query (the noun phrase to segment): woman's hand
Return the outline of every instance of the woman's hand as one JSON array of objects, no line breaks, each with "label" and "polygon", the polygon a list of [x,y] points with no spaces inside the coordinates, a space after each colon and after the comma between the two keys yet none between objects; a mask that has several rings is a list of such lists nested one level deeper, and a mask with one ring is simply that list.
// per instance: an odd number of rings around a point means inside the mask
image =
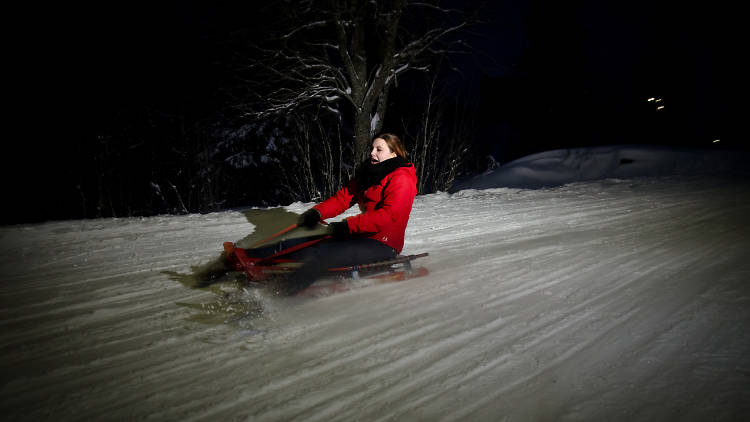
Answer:
[{"label": "woman's hand", "polygon": [[330,223],[329,225],[331,234],[335,239],[342,239],[348,237],[350,234],[349,226],[345,220],[343,221]]},{"label": "woman's hand", "polygon": [[320,222],[321,218],[320,212],[316,208],[312,208],[301,214],[299,218],[297,225],[300,227],[305,227],[311,229]]}]

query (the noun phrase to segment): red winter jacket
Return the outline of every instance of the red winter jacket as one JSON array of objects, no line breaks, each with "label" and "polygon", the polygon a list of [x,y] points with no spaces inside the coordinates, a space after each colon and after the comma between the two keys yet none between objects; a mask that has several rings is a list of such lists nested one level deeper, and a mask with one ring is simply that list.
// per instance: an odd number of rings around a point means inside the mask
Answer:
[{"label": "red winter jacket", "polygon": [[389,246],[400,253],[403,248],[405,232],[414,199],[417,193],[415,168],[409,163],[409,167],[399,167],[384,177],[379,183],[362,191],[356,179],[343,188],[336,192],[333,196],[314,207],[320,212],[322,219],[332,218],[344,212],[356,203],[363,213],[346,219],[349,228],[351,233],[377,240]]}]

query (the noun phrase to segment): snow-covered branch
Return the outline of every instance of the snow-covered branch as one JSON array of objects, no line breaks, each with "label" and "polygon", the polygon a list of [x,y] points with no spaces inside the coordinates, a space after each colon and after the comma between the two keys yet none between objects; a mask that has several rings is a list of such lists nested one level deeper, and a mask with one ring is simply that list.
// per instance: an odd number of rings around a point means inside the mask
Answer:
[{"label": "snow-covered branch", "polygon": [[[357,158],[365,151],[372,135],[380,130],[386,113],[388,92],[403,74],[415,70],[428,71],[433,64],[436,56],[463,51],[465,45],[453,35],[470,26],[472,22],[463,11],[442,6],[440,1],[422,1],[393,0],[388,2],[364,0],[317,2],[308,0],[288,3],[288,18],[284,20],[288,27],[279,29],[279,35],[271,36],[260,46],[256,46],[248,67],[247,88],[252,101],[243,102],[244,116],[263,118],[308,109],[329,112],[351,124]],[[405,24],[401,24],[404,19],[418,21],[420,25]],[[454,22],[446,26],[445,22]]]}]

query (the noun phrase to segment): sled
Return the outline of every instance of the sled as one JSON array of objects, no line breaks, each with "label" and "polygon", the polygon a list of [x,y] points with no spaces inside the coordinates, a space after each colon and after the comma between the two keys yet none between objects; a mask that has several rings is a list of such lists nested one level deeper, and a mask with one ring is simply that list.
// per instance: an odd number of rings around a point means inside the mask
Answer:
[{"label": "sled", "polygon": [[[410,255],[399,255],[391,260],[350,266],[330,268],[328,270],[334,280],[325,280],[317,282],[297,294],[304,296],[316,296],[345,291],[368,285],[402,281],[409,279],[428,275],[429,271],[425,267],[414,268],[411,264],[413,260],[430,255],[427,253]],[[294,260],[287,257],[291,253],[331,238],[331,236],[324,236],[292,246],[267,257],[256,257],[252,255],[252,248],[248,249],[239,247],[231,242],[225,242],[223,246],[226,257],[226,262],[231,269],[244,273],[249,281],[254,284],[262,285],[270,278],[295,270],[298,263]],[[253,247],[258,246],[297,227],[295,224],[257,243]],[[365,278],[367,281],[358,281]]]}]

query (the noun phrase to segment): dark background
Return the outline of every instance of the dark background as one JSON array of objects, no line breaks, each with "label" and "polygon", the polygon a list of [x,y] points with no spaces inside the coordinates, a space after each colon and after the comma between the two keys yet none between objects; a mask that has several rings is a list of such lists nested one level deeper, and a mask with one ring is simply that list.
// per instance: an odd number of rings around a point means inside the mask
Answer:
[{"label": "dark background", "polygon": [[[691,6],[651,2],[578,2],[574,5],[538,1],[510,2],[488,2],[484,17],[487,22],[466,38],[475,46],[475,54],[455,58],[461,72],[443,82],[456,92],[469,93],[479,104],[477,149],[501,163],[542,150],[609,144],[651,143],[664,145],[748,149],[737,127],[731,127],[740,113],[728,103],[729,93],[736,95],[740,71],[736,64],[741,56],[739,26],[733,24],[736,11],[718,4]],[[3,183],[11,198],[4,207],[3,224],[53,219],[86,217],[65,204],[78,201],[76,187],[82,185],[80,167],[97,166],[93,151],[103,151],[114,133],[126,139],[129,129],[134,135],[124,150],[140,151],[157,136],[143,138],[144,128],[171,140],[180,138],[174,127],[189,127],[199,122],[221,122],[221,110],[228,102],[224,89],[230,81],[226,64],[234,53],[226,42],[235,31],[244,30],[262,38],[265,19],[262,6],[230,1],[171,1],[151,3],[115,1],[93,4],[28,6],[11,10],[7,38],[9,45],[10,136],[6,139]],[[175,146],[166,142],[162,151],[158,145],[149,145],[150,161],[132,166],[133,175],[158,172],[155,163],[173,160]],[[419,104],[408,104],[409,96],[394,94],[391,115]],[[662,98],[665,109],[657,112],[649,97]],[[129,215],[148,215],[148,209],[133,209]]]}]

